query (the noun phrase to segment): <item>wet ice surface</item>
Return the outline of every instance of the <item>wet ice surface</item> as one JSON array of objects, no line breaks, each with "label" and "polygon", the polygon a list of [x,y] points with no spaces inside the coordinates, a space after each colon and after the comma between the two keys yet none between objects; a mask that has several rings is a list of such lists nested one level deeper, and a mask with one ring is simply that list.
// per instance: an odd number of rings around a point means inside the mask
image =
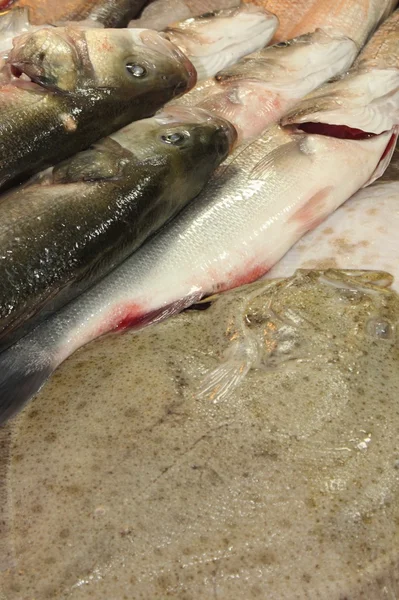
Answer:
[{"label": "wet ice surface", "polygon": [[[8,489],[12,508],[11,537],[15,566],[0,575],[5,600],[165,599],[293,599],[366,600],[395,599],[399,594],[399,403],[398,340],[399,298],[394,293],[329,273],[320,279],[319,274],[304,275],[278,285],[262,282],[262,294],[251,295],[252,287],[226,295],[204,311],[190,311],[140,333],[102,339],[79,351],[59,369],[41,394],[14,422]],[[262,369],[253,369],[227,400],[215,403],[209,398],[196,399],[195,391],[204,374],[216,366],[242,321],[262,345]]]}]

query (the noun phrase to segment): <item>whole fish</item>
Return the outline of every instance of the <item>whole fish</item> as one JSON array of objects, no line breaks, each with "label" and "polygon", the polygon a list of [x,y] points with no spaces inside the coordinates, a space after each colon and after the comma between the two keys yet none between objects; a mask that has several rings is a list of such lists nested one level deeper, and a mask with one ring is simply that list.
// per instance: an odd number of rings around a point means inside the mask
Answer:
[{"label": "whole fish", "polygon": [[[334,210],[370,179],[391,139],[391,132],[363,140],[345,140],[282,129],[275,126],[264,136],[237,152],[194,202],[180,213],[174,220],[112,273],[0,355],[0,419],[3,423],[37,392],[56,367],[79,347],[107,332],[141,327],[176,313],[207,295],[229,289],[255,280],[267,272],[301,236]],[[220,383],[220,392],[230,383],[231,371]],[[238,356],[232,358],[238,366],[242,358]]]},{"label": "whole fish", "polygon": [[235,131],[231,125],[198,109],[189,110],[176,107],[149,119],[134,123],[44,173],[37,183],[18,188],[3,196],[1,203],[0,240],[0,350],[29,330],[41,319],[84,291],[125,259],[153,233],[201,191],[213,171],[226,157],[235,139]]},{"label": "whole fish", "polygon": [[337,0],[333,2],[329,0],[299,0],[294,2],[290,0],[250,0],[278,15],[280,26],[275,36],[275,41],[282,41],[311,32],[320,27],[331,27],[337,32],[349,37],[355,41],[360,49],[378,26],[387,18],[397,5],[397,0]]},{"label": "whole fish", "polygon": [[195,69],[186,56],[175,46],[155,32],[148,30],[134,30],[80,29],[66,28],[43,29],[14,38],[14,46],[5,64],[14,76],[9,83],[0,87],[0,188],[7,187],[87,147],[100,138],[135,120],[154,114],[164,103],[191,88],[196,82]]},{"label": "whole fish", "polygon": [[145,0],[64,0],[56,2],[53,0],[0,0],[0,10],[8,8],[29,8],[29,14],[30,22],[35,25],[49,24],[58,25],[66,21],[80,21],[88,19],[101,23],[106,27],[123,27],[127,25],[129,21],[137,15],[146,2]]},{"label": "whole fish", "polygon": [[343,78],[325,85],[311,94],[291,110],[283,119],[284,124],[295,125],[305,130],[340,136],[356,136],[376,134],[389,130],[399,122],[399,11],[396,11],[376,32],[359,56],[347,75]]},{"label": "whole fish", "polygon": [[158,30],[162,30],[173,23],[224,9],[235,8],[240,5],[241,0],[155,0],[143,9],[139,19],[133,20],[129,23],[129,27],[148,28]]},{"label": "whole fish", "polygon": [[179,47],[190,59],[197,71],[198,81],[213,76],[220,70],[231,65],[244,56],[267,45],[277,28],[278,20],[274,15],[252,4],[248,4],[235,8],[222,10],[195,18],[191,18],[167,28],[164,33],[165,37]]},{"label": "whole fish", "polygon": [[235,65],[219,72],[216,77],[215,83],[206,85],[197,84],[195,88],[176,102],[184,106],[197,105],[230,120],[235,126],[239,134],[240,143],[259,136],[266,127],[277,121],[292,107],[307,94],[329,79],[348,70],[357,54],[356,44],[348,38],[321,30],[263,49],[243,59]]}]

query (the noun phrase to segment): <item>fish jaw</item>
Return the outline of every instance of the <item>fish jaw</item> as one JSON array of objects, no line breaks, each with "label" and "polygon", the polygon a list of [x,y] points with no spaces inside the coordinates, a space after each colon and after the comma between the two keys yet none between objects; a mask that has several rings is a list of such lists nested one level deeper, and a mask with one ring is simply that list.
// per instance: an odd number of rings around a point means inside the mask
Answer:
[{"label": "fish jaw", "polygon": [[219,11],[208,17],[188,19],[166,30],[165,35],[172,42],[180,47],[193,63],[196,68],[199,81],[213,76],[221,69],[234,63],[242,57],[263,47],[270,41],[278,25],[278,18],[264,10],[251,5],[245,5],[235,9]]},{"label": "fish jaw", "polygon": [[357,48],[353,41],[343,36],[318,30],[312,34],[291,41],[285,48],[267,48],[255,55],[252,60],[256,63],[256,77],[251,78],[251,56],[229,69],[219,72],[216,78],[220,83],[219,92],[209,96],[198,105],[228,119],[234,124],[239,134],[240,143],[257,137],[272,123],[277,121],[304,96],[329,79],[347,70],[356,56]]}]

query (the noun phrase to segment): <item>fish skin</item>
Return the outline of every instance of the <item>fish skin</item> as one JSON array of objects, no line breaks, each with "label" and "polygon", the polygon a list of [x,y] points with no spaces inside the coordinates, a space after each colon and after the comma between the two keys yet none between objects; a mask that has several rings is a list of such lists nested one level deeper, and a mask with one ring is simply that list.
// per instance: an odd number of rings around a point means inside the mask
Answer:
[{"label": "fish skin", "polygon": [[[43,29],[14,39],[14,47],[7,60],[7,66],[30,77],[36,84],[13,78],[0,88],[0,189],[8,187],[87,147],[92,143],[135,120],[151,116],[169,100],[191,88],[196,80],[194,67],[181,51],[155,32],[148,30],[133,30],[79,29],[70,28]],[[126,63],[144,67],[144,77],[135,77],[126,68]]]},{"label": "fish skin", "polygon": [[[236,137],[233,127],[228,123],[203,111],[173,108],[152,118],[134,123],[46,172],[35,182],[11,191],[2,198],[0,233],[0,351],[30,330],[41,320],[77,296],[117,266],[200,192],[216,167],[226,158]],[[176,145],[165,142],[163,138],[173,134],[184,136]]]},{"label": "fish skin", "polygon": [[226,9],[239,7],[241,0],[155,0],[144,8],[139,19],[133,20],[129,23],[128,27],[149,28],[161,31],[173,23],[193,17],[197,17],[207,13]]},{"label": "fish skin", "polygon": [[278,19],[272,14],[252,4],[244,4],[237,8],[226,9],[177,23],[165,29],[164,34],[167,39],[179,47],[189,58],[196,68],[199,81],[214,76],[219,70],[231,66],[241,58],[267,45],[272,38],[278,26]]},{"label": "fish skin", "polygon": [[367,44],[346,76],[334,82],[325,84],[294,107],[282,120],[283,125],[295,125],[307,123],[323,123],[329,125],[345,125],[365,132],[378,134],[399,125],[399,63],[397,59],[399,51],[399,9],[387,19]]},{"label": "fish skin", "polygon": [[275,36],[275,41],[283,41],[313,31],[317,28],[330,27],[354,40],[360,49],[378,26],[387,18],[397,5],[397,0],[337,0],[333,3],[329,0],[299,0],[295,2],[291,0],[254,0],[256,4],[273,12],[279,17],[280,26]]},{"label": "fish skin", "polygon": [[13,2],[9,2],[5,8],[13,7],[18,8],[20,7],[29,9],[30,22],[35,25],[51,24],[58,25],[68,21],[80,21],[88,19],[98,22],[109,28],[118,27],[125,27],[131,19],[135,17],[146,3],[146,0],[64,0],[61,2],[55,2],[52,0],[16,0]]},{"label": "fish skin", "polygon": [[195,88],[176,103],[187,105],[192,98],[196,105],[230,120],[236,127],[241,142],[258,137],[270,124],[277,121],[292,107],[307,94],[329,79],[347,71],[357,54],[356,45],[349,38],[322,30],[315,31],[286,42],[283,46],[276,45],[266,48],[243,59],[235,65],[219,72],[216,77],[218,84],[203,90],[201,99]]},{"label": "fish skin", "polygon": [[99,283],[0,355],[0,421],[3,422],[14,414],[37,392],[57,366],[82,345],[110,331],[118,331],[131,327],[138,328],[176,313],[205,296],[236,287],[260,278],[307,231],[334,210],[363,185],[377,167],[390,138],[390,133],[359,141],[345,140],[293,132],[275,126],[264,136],[236,152],[226,166],[222,167],[198,198],[150,241]]}]

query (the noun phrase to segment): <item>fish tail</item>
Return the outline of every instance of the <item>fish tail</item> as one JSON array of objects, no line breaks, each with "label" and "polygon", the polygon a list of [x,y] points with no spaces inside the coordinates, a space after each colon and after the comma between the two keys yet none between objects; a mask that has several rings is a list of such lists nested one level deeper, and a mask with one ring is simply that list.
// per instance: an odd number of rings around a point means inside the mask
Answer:
[{"label": "fish tail", "polygon": [[57,364],[49,353],[27,336],[4,352],[0,354],[0,425],[2,425],[21,410],[26,403],[38,392],[55,369]]}]

